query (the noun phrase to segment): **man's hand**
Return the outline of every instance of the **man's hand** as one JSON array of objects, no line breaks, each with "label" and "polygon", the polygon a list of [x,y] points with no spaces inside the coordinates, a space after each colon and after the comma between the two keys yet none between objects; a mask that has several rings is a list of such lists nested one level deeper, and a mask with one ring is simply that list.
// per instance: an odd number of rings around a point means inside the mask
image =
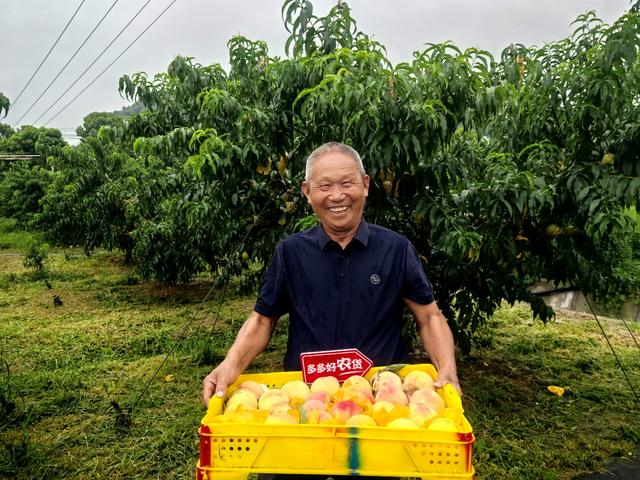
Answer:
[{"label": "man's hand", "polygon": [[457,375],[453,337],[452,333],[444,317],[435,302],[425,305],[416,303],[405,298],[404,302],[411,311],[418,324],[419,334],[426,351],[438,372],[438,377],[434,383],[435,387],[443,387],[446,383],[450,383],[460,396],[462,394]]},{"label": "man's hand", "polygon": [[433,385],[438,388],[444,387],[444,385],[448,383],[452,385],[460,397],[462,394],[461,389],[455,368],[453,370],[442,368],[438,371],[438,375],[436,380]]},{"label": "man's hand", "polygon": [[208,406],[209,400],[214,394],[217,396],[222,397],[226,391],[227,387],[233,383],[237,379],[241,372],[241,370],[230,361],[226,359],[211,372],[203,381],[203,401],[205,406]]},{"label": "man's hand", "polygon": [[228,386],[232,384],[256,356],[264,350],[269,341],[278,319],[265,316],[253,311],[240,329],[233,344],[229,350],[224,361],[209,374],[203,381],[203,401],[206,407],[212,395],[223,396]]}]

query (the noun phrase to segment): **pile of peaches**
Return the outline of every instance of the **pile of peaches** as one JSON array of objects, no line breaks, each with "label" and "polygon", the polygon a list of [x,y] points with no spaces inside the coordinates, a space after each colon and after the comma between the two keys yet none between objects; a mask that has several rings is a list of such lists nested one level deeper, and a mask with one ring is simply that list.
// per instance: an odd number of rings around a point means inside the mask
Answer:
[{"label": "pile of peaches", "polygon": [[341,425],[367,427],[385,427],[412,429],[425,428],[430,430],[457,431],[457,426],[443,399],[433,387],[434,379],[426,372],[414,369],[403,378],[391,370],[382,370],[373,377],[371,383],[362,376],[351,376],[342,383],[332,376],[318,378],[310,386],[299,380],[286,382],[281,388],[269,388],[265,385],[252,381],[244,381],[227,399],[222,413],[213,419],[213,423],[263,423],[267,425],[286,424]]}]

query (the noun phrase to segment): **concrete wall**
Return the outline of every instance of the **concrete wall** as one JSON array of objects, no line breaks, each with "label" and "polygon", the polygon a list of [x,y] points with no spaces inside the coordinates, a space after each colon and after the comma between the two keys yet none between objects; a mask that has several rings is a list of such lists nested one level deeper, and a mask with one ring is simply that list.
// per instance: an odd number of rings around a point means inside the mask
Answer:
[{"label": "concrete wall", "polygon": [[[537,293],[544,299],[546,304],[554,308],[569,310],[591,314],[591,310],[583,293],[578,290],[572,290],[557,292],[552,292],[553,287],[546,284],[539,284],[532,290]],[[613,318],[618,318],[621,314],[625,320],[634,320],[640,323],[640,305],[628,302],[621,306],[619,310],[608,308],[598,305],[590,298],[589,301],[593,307],[596,314]]]}]

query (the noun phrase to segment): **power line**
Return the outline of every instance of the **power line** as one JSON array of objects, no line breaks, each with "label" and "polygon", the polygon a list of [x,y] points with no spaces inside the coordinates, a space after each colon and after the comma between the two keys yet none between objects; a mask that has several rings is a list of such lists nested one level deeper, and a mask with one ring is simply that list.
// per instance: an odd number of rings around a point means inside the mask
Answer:
[{"label": "power line", "polygon": [[44,63],[50,55],[53,50],[60,40],[86,0],[82,0],[80,4],[54,43],[51,47],[46,55],[34,72],[28,81],[24,86],[16,98],[13,103],[13,108],[15,108],[15,105],[18,101],[35,76],[39,71]]},{"label": "power line", "polygon": [[630,379],[625,370],[621,361],[613,347],[613,346],[594,310],[586,294],[585,297],[586,301],[592,313],[613,355],[618,366],[622,372],[629,386],[632,393],[636,400],[638,406],[640,406],[640,397],[634,388],[633,384]]},{"label": "power line", "polygon": [[148,5],[152,0],[148,0],[130,20],[92,62],[60,96],[32,123],[35,124],[57,104],[77,83],[114,43],[137,17]]},{"label": "power line", "polygon": [[33,103],[26,112],[24,112],[17,122],[15,122],[14,126],[18,124],[31,110],[59,77],[64,71],[71,62],[101,24],[118,2],[120,0],[115,0],[111,6],[91,31],[82,43],[69,59],[66,63],[54,78],[40,95]]},{"label": "power line", "polygon": [[[145,385],[133,404],[128,410],[128,412],[120,412],[129,423],[138,404],[170,356],[184,338],[186,334],[187,329],[194,321],[216,286],[215,280],[211,285],[210,289],[200,303],[193,315],[184,323],[182,328],[178,334],[176,341],[172,345],[161,363]],[[235,251],[235,254],[229,257],[226,264],[223,268],[222,273],[219,277],[223,278],[231,264],[234,258],[237,258],[239,254],[244,248],[245,243],[256,224],[254,223],[248,227],[246,232]],[[215,327],[220,316],[221,308],[227,290],[225,285],[219,298],[218,306],[211,333],[213,335],[215,331]],[[258,216],[263,214],[267,209],[270,203],[267,200]],[[118,412],[117,403],[114,406]]]},{"label": "power line", "polygon": [[170,4],[162,10],[158,16],[129,44],[125,49],[82,90],[73,98],[69,102],[44,124],[45,127],[61,114],[65,110],[90,87],[132,46],[136,43],[139,38],[158,20],[163,16],[163,14],[178,0],[172,0]]}]

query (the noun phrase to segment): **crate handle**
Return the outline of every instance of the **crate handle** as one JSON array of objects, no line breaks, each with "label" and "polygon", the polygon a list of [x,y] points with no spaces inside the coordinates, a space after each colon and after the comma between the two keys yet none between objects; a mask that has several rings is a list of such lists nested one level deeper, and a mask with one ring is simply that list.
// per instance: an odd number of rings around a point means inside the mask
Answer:
[{"label": "crate handle", "polygon": [[210,398],[207,410],[207,414],[212,414],[217,415],[222,413],[223,405],[223,398],[215,395]]}]

